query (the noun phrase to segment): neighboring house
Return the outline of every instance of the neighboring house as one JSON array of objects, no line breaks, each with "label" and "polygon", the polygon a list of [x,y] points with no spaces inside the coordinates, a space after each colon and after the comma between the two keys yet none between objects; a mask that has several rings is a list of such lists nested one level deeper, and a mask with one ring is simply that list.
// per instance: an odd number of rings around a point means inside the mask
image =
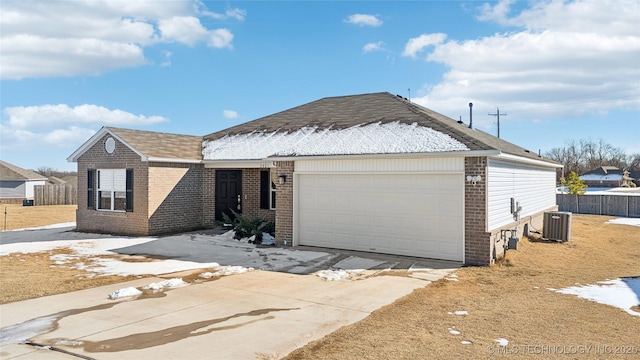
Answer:
[{"label": "neighboring house", "polygon": [[629,180],[633,181],[635,179],[631,177],[629,172],[613,166],[602,166],[587,172],[578,177],[583,180],[588,187],[614,188],[623,186]]},{"label": "neighboring house", "polygon": [[0,202],[5,203],[19,203],[25,200],[32,200],[34,196],[34,185],[44,185],[48,178],[32,171],[24,169],[0,160]]},{"label": "neighboring house", "polygon": [[67,159],[78,163],[78,230],[143,235],[151,235],[214,226],[230,208],[245,215],[276,221],[276,240],[279,244],[316,246],[452,260],[471,265],[488,265],[503,251],[501,229],[516,229],[520,235],[528,223],[541,228],[543,211],[557,210],[555,198],[555,174],[560,165],[529,151],[388,93],[369,94],[325,98],[202,137],[159,133],[104,127]]},{"label": "neighboring house", "polygon": [[53,176],[49,176],[47,182],[48,185],[62,185],[66,183],[66,181],[60,178]]}]

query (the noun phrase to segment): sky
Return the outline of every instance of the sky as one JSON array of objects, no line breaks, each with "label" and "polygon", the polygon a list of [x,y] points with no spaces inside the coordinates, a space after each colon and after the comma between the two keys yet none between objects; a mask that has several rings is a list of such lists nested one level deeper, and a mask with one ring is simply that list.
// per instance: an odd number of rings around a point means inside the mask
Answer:
[{"label": "sky", "polygon": [[473,103],[473,126],[496,136],[498,109],[500,114],[500,137],[535,152],[545,152],[579,139],[602,140],[630,154],[640,151],[640,0],[426,1],[243,1],[145,0],[111,1],[3,0],[0,4],[0,159],[29,170],[45,167],[73,172],[77,166],[65,159],[103,126],[194,135],[204,135],[326,97],[381,92],[396,94],[453,119],[469,122],[469,103]]}]

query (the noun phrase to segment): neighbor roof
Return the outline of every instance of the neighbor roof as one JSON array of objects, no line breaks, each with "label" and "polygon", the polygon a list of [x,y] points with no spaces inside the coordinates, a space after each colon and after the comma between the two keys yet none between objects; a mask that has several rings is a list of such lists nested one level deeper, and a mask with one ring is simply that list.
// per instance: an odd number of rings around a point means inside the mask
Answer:
[{"label": "neighbor roof", "polygon": [[19,167],[1,160],[0,161],[0,180],[47,180],[47,178],[35,172],[21,168]]},{"label": "neighbor roof", "polygon": [[[445,116],[411,102],[399,96],[385,92],[368,94],[332,97],[325,98],[204,136],[206,153],[208,144],[217,140],[228,140],[236,135],[255,134],[265,134],[265,138],[285,133],[296,133],[309,129],[315,133],[327,130],[332,131],[377,124],[396,123],[410,125],[415,124],[419,127],[431,129],[450,137],[465,148],[455,150],[498,150],[505,153],[553,163],[551,160],[542,158],[535,153],[476,129],[470,129],[465,125]],[[371,141],[383,141],[383,139],[367,139]],[[234,145],[227,143],[226,149]],[[259,141],[253,146],[260,146]],[[450,151],[446,146],[443,151]],[[238,146],[247,146],[243,143]]]}]

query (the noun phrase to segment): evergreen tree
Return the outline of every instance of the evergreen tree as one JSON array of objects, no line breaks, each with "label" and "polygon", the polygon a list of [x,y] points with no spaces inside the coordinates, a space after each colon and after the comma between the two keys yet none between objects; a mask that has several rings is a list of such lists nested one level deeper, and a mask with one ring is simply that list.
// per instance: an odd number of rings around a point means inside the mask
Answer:
[{"label": "evergreen tree", "polygon": [[587,186],[584,181],[579,178],[578,174],[574,170],[564,179],[562,179],[562,185],[568,187],[568,193],[571,194],[581,195],[585,193]]}]

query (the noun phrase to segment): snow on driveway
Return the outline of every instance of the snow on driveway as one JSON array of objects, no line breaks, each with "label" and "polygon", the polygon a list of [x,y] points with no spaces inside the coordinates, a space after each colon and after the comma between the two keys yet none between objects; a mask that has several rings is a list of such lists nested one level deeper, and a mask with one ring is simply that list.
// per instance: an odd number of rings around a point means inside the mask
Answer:
[{"label": "snow on driveway", "polygon": [[[64,266],[87,271],[95,276],[106,275],[158,275],[198,269],[214,269],[231,273],[236,272],[231,268],[221,266],[228,265],[272,271],[286,270],[295,267],[298,273],[306,273],[324,259],[329,257],[329,253],[313,251],[303,251],[285,248],[261,247],[248,243],[248,239],[238,240],[233,238],[233,230],[219,235],[195,234],[183,234],[161,237],[127,237],[107,236],[99,238],[76,238],[83,233],[68,232],[62,227],[52,225],[41,229],[60,229],[58,233],[44,235],[42,241],[32,241],[34,231],[24,231],[25,236],[29,236],[30,240],[23,242],[17,241],[0,245],[0,256],[16,253],[33,253],[46,252],[54,249],[69,248],[72,254],[58,254],[50,256],[57,266]],[[65,233],[75,240],[47,240],[47,235],[54,239],[64,238]],[[13,238],[21,233],[12,233]]]}]

